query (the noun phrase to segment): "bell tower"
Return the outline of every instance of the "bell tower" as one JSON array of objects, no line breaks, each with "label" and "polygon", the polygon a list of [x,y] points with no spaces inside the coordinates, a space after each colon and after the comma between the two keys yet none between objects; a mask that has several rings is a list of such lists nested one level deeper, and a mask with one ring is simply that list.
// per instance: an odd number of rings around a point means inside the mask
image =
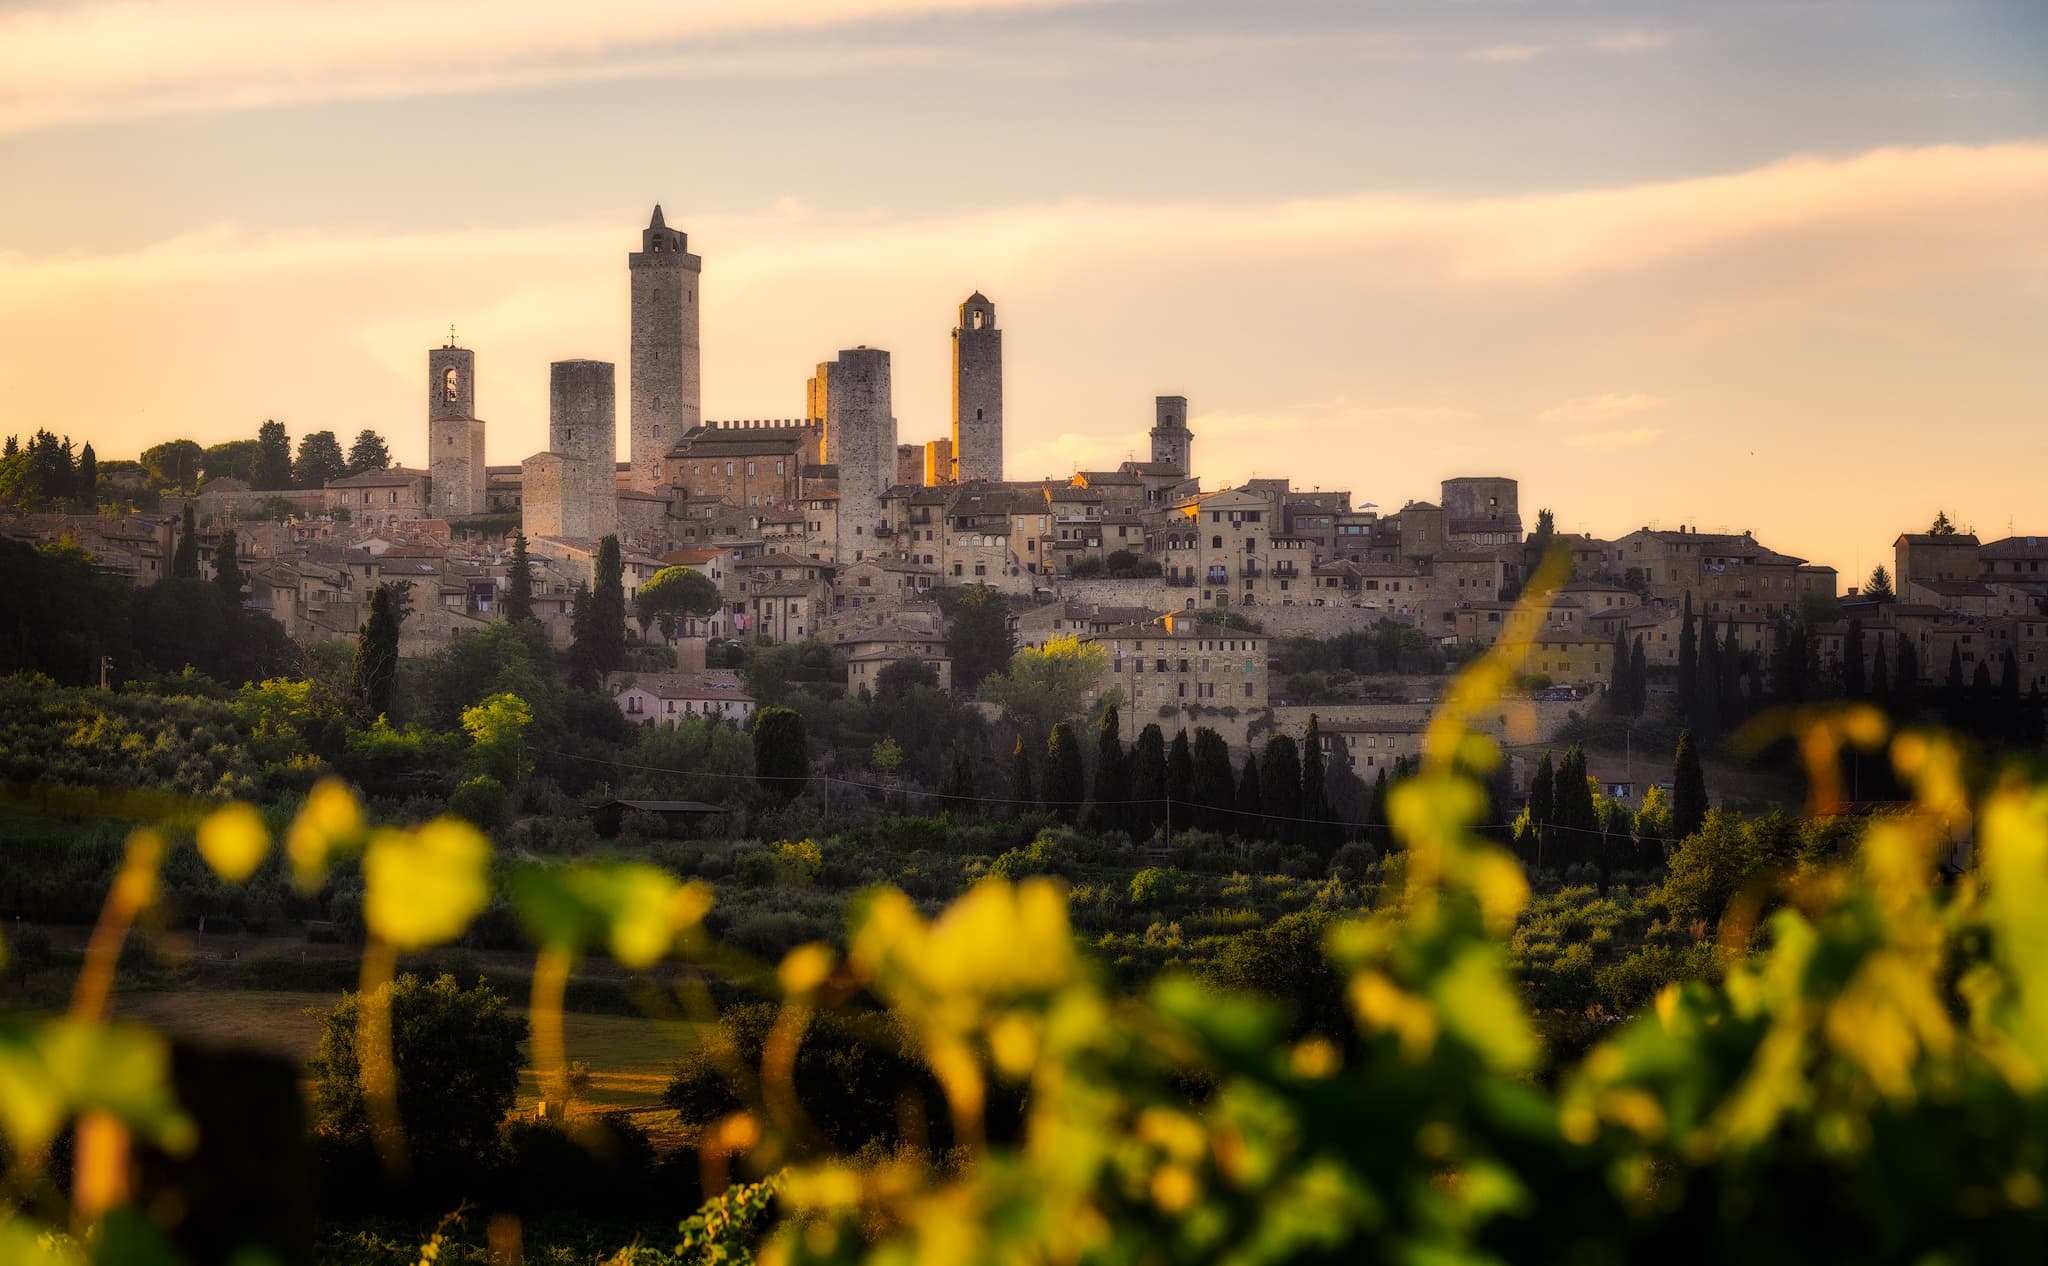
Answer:
[{"label": "bell tower", "polygon": [[455,519],[485,512],[485,424],[475,417],[474,351],[457,347],[452,326],[446,345],[428,351],[428,467],[431,478],[433,517]]},{"label": "bell tower", "polygon": [[1187,398],[1180,396],[1160,396],[1155,399],[1155,426],[1150,430],[1152,462],[1172,468],[1184,477],[1192,474],[1192,433],[1187,426]]},{"label": "bell tower", "polygon": [[959,322],[953,332],[953,462],[957,483],[976,480],[1001,481],[1004,472],[1003,439],[1002,343],[992,303],[977,290],[959,307]]}]

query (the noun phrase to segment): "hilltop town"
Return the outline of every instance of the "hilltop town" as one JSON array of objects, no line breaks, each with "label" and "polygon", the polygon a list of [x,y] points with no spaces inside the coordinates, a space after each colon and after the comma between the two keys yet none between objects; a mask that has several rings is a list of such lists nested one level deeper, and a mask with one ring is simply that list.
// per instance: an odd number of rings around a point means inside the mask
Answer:
[{"label": "hilltop town", "polygon": [[[1812,643],[1818,671],[1840,677],[1847,647],[1860,647],[1860,673],[1903,640],[1924,685],[1940,681],[1951,660],[2034,691],[2048,683],[2048,545],[2035,535],[1984,542],[1945,523],[1896,538],[1894,565],[1844,593],[1836,572],[1741,533],[1641,526],[1608,539],[1553,532],[1548,510],[1527,522],[1514,478],[1462,474],[1386,513],[1348,491],[1298,488],[1286,477],[1204,489],[1185,396],[1156,397],[1147,459],[1055,479],[1006,479],[1002,333],[993,301],[977,291],[960,304],[952,337],[951,434],[916,442],[897,433],[888,350],[846,348],[808,373],[801,418],[704,419],[699,331],[703,261],[657,207],[628,258],[631,300],[625,460],[619,460],[617,366],[571,359],[550,367],[548,447],[513,464],[494,452],[474,402],[488,359],[450,339],[425,353],[425,468],[389,464],[382,437],[366,431],[350,460],[308,488],[214,472],[196,445],[176,478],[137,462],[54,459],[94,486],[61,509],[7,508],[0,532],[42,542],[75,541],[103,571],[145,585],[170,575],[188,513],[204,575],[231,539],[249,607],[304,645],[356,636],[380,585],[409,586],[399,654],[420,658],[501,615],[518,553],[532,579],[524,603],[558,648],[571,644],[577,590],[589,587],[602,540],[618,541],[631,642],[650,653],[608,683],[634,721],[711,711],[743,721],[754,703],[716,662],[720,643],[820,641],[839,650],[848,689],[868,686],[889,663],[916,659],[951,686],[946,595],[979,586],[1003,596],[1016,642],[1031,647],[1065,635],[1101,645],[1131,734],[1151,716],[1208,716],[1242,745],[1252,720],[1290,702],[1288,684],[1267,671],[1272,641],[1399,625],[1453,657],[1490,643],[1548,547],[1569,553],[1570,577],[1550,593],[1545,628],[1530,661],[1530,683],[1565,701],[1606,690],[1633,647],[1649,667],[1677,668],[1684,625],[1694,613],[1753,663],[1751,692],[1766,693],[1774,654],[1795,629]],[[654,625],[630,619],[640,588],[667,567],[698,573],[718,590],[718,607]],[[57,450],[46,433],[6,457],[22,473]],[[260,442],[289,449],[281,425]]]}]

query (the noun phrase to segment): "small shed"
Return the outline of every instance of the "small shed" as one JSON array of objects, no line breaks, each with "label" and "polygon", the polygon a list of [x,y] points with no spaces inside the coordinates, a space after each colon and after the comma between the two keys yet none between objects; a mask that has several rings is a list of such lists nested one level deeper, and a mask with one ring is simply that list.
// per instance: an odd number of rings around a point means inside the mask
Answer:
[{"label": "small shed", "polygon": [[687,837],[697,835],[727,811],[723,806],[688,800],[620,800],[614,799],[594,806],[589,810],[594,828],[604,838],[616,837],[626,812],[635,811],[655,815],[662,820],[669,835]]}]

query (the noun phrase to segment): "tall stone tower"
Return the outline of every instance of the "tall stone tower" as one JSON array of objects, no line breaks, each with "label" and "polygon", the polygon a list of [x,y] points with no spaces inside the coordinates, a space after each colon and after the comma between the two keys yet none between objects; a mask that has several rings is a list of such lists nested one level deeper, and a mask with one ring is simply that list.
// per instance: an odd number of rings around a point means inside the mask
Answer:
[{"label": "tall stone tower", "polygon": [[1003,477],[1003,409],[1001,332],[996,326],[993,304],[977,290],[959,308],[959,325],[953,330],[953,457],[958,483],[973,480],[1000,481]]},{"label": "tall stone tower", "polygon": [[894,478],[896,463],[896,421],[893,415],[890,354],[886,351],[862,347],[841,351],[828,376],[827,429],[839,474],[839,498],[837,560],[848,564],[878,552],[884,543],[876,539],[876,528],[881,525],[882,498]]},{"label": "tall stone tower", "polygon": [[428,360],[428,463],[432,488],[432,513],[435,517],[450,518],[481,514],[486,508],[485,424],[474,416],[474,351],[456,347],[452,330],[444,347],[430,349]]},{"label": "tall stone tower", "polygon": [[658,204],[643,235],[642,249],[629,255],[631,286],[630,438],[631,488],[656,492],[661,481],[661,456],[702,419],[699,337],[699,285],[702,259],[688,252],[686,233],[666,227]]},{"label": "tall stone tower", "polygon": [[596,540],[617,530],[616,464],[615,365],[595,360],[570,360],[551,364],[550,421],[550,451],[563,457],[561,535]]},{"label": "tall stone tower", "polygon": [[1192,474],[1192,445],[1194,437],[1187,427],[1187,398],[1180,396],[1160,396],[1155,399],[1155,426],[1150,430],[1152,462],[1172,467],[1184,476]]}]

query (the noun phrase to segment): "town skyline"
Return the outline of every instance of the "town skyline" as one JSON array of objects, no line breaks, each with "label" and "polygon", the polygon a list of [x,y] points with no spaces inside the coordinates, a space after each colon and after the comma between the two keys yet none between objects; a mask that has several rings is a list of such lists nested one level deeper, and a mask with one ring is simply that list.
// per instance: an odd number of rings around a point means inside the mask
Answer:
[{"label": "town skyline", "polygon": [[[318,76],[288,99],[250,86],[277,68],[218,67],[245,95],[201,101],[114,71],[94,102],[30,75],[0,112],[0,154],[39,182],[39,196],[0,213],[0,332],[18,352],[0,367],[6,431],[59,430],[116,458],[171,437],[217,443],[274,416],[293,432],[382,430],[400,461],[419,465],[418,360],[452,325],[478,355],[477,400],[493,463],[511,464],[543,445],[550,361],[627,358],[621,253],[656,200],[704,256],[704,415],[796,417],[810,366],[859,343],[892,351],[901,438],[945,434],[949,315],[971,289],[995,299],[1006,331],[1010,478],[1057,477],[1142,454],[1154,395],[1187,395],[1206,487],[1277,475],[1397,509],[1453,474],[1509,474],[1567,530],[1610,536],[1650,523],[1746,529],[1860,582],[1895,537],[1941,510],[1988,538],[2026,529],[2047,387],[2037,369],[2048,289],[2048,100],[2021,71],[2043,28],[2022,6],[1945,6],[1938,40],[1929,7],[1895,4],[1854,31],[1826,6],[1753,6],[1680,25],[1641,7],[1594,4],[1547,25],[1501,6],[1370,23],[1290,10],[1255,32],[1205,8],[1164,18],[1122,6],[918,6],[840,19],[800,5],[644,41],[622,34],[567,68],[501,34],[472,48],[467,79],[399,56],[372,38],[335,56],[377,82]],[[819,84],[790,80],[778,112],[743,75],[632,63],[633,50],[719,48],[762,75],[801,65],[823,83],[884,64],[908,86],[850,106],[843,129],[899,129],[897,146],[823,145],[805,175],[774,167],[820,137],[794,117]],[[666,90],[710,109],[673,147],[631,144],[635,111]],[[510,122],[570,106],[594,152],[568,182],[542,178],[566,159],[568,132],[550,124],[526,147]],[[1462,127],[1457,91],[1536,110],[1532,123]],[[1718,73],[1765,37],[1782,57],[1752,66],[1754,102]],[[1327,98],[1258,92],[1309,70],[1333,75]],[[255,153],[274,158],[278,180],[207,181]],[[1174,120],[1178,76],[1201,77],[1205,104]],[[372,146],[424,111],[437,121],[413,141]],[[67,26],[56,20],[35,45],[62,63]],[[1404,98],[1415,108],[1399,122],[1361,110]],[[900,130],[933,101],[946,103],[918,132]]]}]

